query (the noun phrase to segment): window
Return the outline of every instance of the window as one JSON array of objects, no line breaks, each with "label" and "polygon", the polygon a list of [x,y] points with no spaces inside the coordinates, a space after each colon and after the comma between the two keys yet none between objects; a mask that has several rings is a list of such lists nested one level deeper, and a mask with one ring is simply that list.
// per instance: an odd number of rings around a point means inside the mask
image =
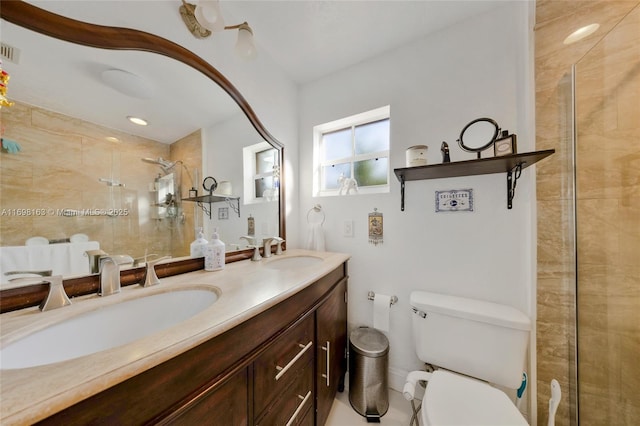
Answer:
[{"label": "window", "polygon": [[[278,162],[278,151],[266,142],[263,142],[243,148],[244,188],[244,199],[245,204],[249,204],[269,201],[273,201],[278,195],[278,188],[279,184],[277,176]],[[276,176],[273,175],[276,170]]]},{"label": "window", "polygon": [[374,193],[389,192],[389,158],[390,136],[390,106],[381,108],[314,127],[314,196],[320,196],[339,195],[347,193],[347,186],[343,187],[344,183],[354,178],[357,185],[357,193]]}]

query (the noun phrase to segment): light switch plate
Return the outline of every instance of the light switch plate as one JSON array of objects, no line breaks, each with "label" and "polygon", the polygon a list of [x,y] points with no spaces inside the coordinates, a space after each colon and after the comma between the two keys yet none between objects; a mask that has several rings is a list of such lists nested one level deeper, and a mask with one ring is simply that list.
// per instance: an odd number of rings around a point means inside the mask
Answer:
[{"label": "light switch plate", "polygon": [[346,237],[352,238],[354,235],[354,225],[353,220],[346,220],[344,221],[343,230],[343,236]]}]

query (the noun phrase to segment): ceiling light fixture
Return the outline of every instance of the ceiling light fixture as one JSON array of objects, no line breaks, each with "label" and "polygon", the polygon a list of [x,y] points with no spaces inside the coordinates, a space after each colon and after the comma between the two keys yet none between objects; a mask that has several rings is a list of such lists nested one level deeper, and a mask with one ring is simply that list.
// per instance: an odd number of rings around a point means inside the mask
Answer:
[{"label": "ceiling light fixture", "polygon": [[138,125],[143,126],[149,125],[147,124],[149,123],[145,120],[144,119],[132,116],[127,116],[127,119],[131,122]]},{"label": "ceiling light fixture", "polygon": [[568,45],[579,41],[583,39],[596,32],[599,28],[599,24],[594,23],[589,25],[584,26],[578,29],[565,38],[566,39],[562,42],[566,45]]},{"label": "ceiling light fixture", "polygon": [[219,0],[198,0],[196,4],[192,4],[183,0],[179,10],[185,24],[191,33],[197,38],[204,38],[208,37],[214,32],[221,32],[225,30],[238,30],[238,37],[235,48],[237,54],[242,57],[250,59],[254,58],[257,53],[253,40],[253,32],[247,22],[235,25],[226,26],[220,9]]}]

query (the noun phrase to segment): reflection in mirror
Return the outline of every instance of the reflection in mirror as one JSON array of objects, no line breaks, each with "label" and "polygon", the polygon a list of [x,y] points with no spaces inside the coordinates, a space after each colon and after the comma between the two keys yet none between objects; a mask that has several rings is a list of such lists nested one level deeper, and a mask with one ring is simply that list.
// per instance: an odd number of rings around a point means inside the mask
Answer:
[{"label": "reflection in mirror", "polygon": [[[219,231],[220,239],[227,244],[227,250],[244,249],[251,243],[260,244],[263,238],[268,237],[281,236],[279,228],[279,177],[280,151],[266,142],[248,126],[244,117],[239,114],[237,116],[203,130],[206,171],[205,175],[214,177],[218,183],[217,193],[233,198],[240,197],[239,214],[235,211],[233,203],[218,202],[211,205],[212,210],[210,220],[205,214],[204,225],[206,238],[210,237],[216,227]],[[229,150],[218,141],[235,140],[238,147],[237,152]],[[251,228],[250,221],[254,224]]]},{"label": "reflection in mirror", "polygon": [[[198,204],[182,200],[200,188],[202,176],[211,175],[228,182],[234,195],[243,195],[243,148],[248,144],[264,143],[265,134],[275,143],[233,86],[220,87],[214,69],[205,75],[200,64],[191,66],[164,56],[149,52],[95,49],[50,38],[20,27],[4,20],[6,15],[25,16],[24,12],[11,10],[24,6],[17,2],[2,10],[3,41],[22,49],[20,64],[5,62],[2,67],[11,73],[10,94],[16,105],[2,109],[3,137],[16,141],[22,147],[18,153],[2,152],[0,203],[4,212],[0,227],[2,288],[7,288],[6,271],[52,269],[68,278],[91,274],[91,258],[87,253],[127,254],[141,262],[152,256],[187,257],[198,226],[219,227],[231,245],[247,233],[246,220],[250,214],[256,219],[256,227],[269,235],[280,235],[282,223],[279,201],[265,202],[254,208],[243,208],[241,217],[234,213],[225,218],[216,205],[213,218],[204,217]],[[156,88],[155,98],[121,93],[102,80],[101,75],[111,69],[130,70]],[[128,114],[146,117],[151,124],[144,129],[121,123]],[[28,248],[25,242],[34,236],[51,243]],[[167,77],[182,83],[167,93]],[[68,30],[75,35],[82,34],[91,37],[90,31]],[[72,81],[74,85],[63,87],[61,81]],[[218,167],[219,163],[230,169],[229,173]],[[230,129],[220,138],[220,129]],[[142,40],[157,45],[163,42]],[[226,229],[233,219],[237,223]]]},{"label": "reflection in mirror", "polygon": [[479,118],[472,121],[465,126],[461,132],[458,142],[461,148],[468,152],[473,152],[477,153],[477,158],[481,158],[480,152],[485,150],[492,146],[498,136],[500,129],[497,123],[492,118]]}]

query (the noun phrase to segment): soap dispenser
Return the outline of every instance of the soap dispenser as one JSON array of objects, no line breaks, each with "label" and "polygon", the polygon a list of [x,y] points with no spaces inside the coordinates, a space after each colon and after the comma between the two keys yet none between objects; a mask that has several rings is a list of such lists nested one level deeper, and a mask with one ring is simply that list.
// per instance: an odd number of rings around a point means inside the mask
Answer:
[{"label": "soap dispenser", "polygon": [[212,235],[211,241],[205,246],[204,251],[205,262],[204,269],[207,271],[214,271],[223,269],[225,264],[225,245],[220,239],[216,228]]},{"label": "soap dispenser", "polygon": [[203,227],[198,228],[197,236],[196,240],[193,241],[190,246],[190,257],[204,257],[204,250],[208,243],[208,241],[204,237]]}]

